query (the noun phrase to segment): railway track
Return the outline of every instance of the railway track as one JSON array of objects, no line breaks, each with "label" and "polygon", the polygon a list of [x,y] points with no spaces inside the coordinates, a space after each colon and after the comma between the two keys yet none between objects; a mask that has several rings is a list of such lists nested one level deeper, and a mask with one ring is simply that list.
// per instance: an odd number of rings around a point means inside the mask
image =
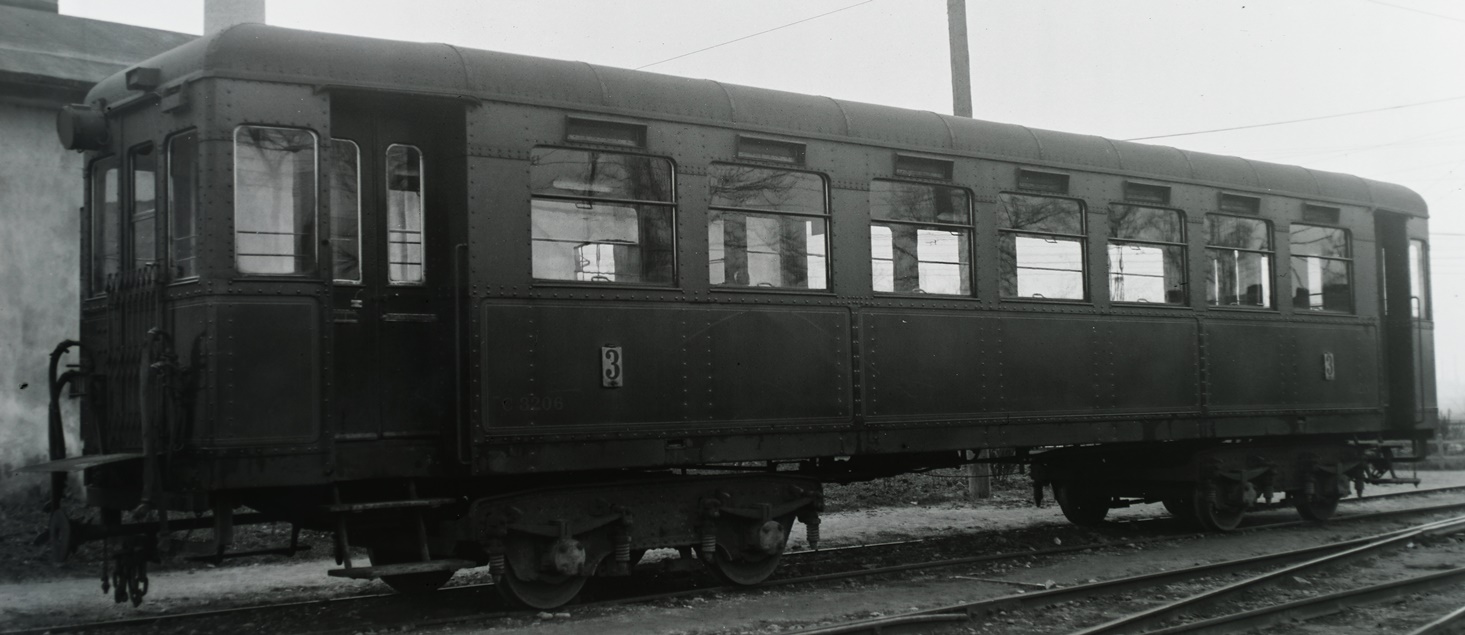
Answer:
[{"label": "railway track", "polygon": [[[165,624],[290,610],[321,609],[399,599],[396,593],[384,593],[312,600],[232,607],[202,611],[156,615],[0,632],[0,635],[41,635],[45,633],[87,632],[125,630]],[[1100,548],[1106,544],[1079,544],[1073,545],[874,567],[769,580],[757,588],[764,588],[806,584],[1028,558],[1053,556]],[[740,587],[720,586],[703,586],[669,592],[637,595],[577,604],[574,609],[581,610],[674,599],[721,591],[735,591]],[[1465,509],[1463,502],[1395,510],[1338,516],[1329,522],[1352,522]],[[447,626],[477,620],[490,620],[533,615],[532,611],[477,611],[472,614],[414,621],[408,626],[416,628]],[[785,556],[794,560],[840,552],[891,548],[922,543],[930,539],[914,539],[832,547],[815,551],[790,551]],[[1352,503],[1465,491],[1465,486],[1403,491],[1344,500]],[[460,595],[491,590],[492,583],[458,585],[440,590],[435,595]],[[1311,524],[1306,521],[1282,521],[1242,527],[1237,533],[1272,530]],[[1175,540],[1183,535],[1169,534],[1124,539],[1126,544],[1136,545]],[[952,621],[952,615],[935,614],[931,616],[911,615],[913,623]],[[321,633],[360,633],[360,627],[346,627]],[[1134,523],[1171,522],[1166,518],[1128,521]],[[1040,592],[1024,597],[1043,597]]]},{"label": "railway track", "polygon": [[[1465,566],[1430,574],[1406,578],[1150,630],[1145,628],[1233,597],[1242,592],[1320,568],[1340,565],[1405,545],[1420,538],[1465,532],[1465,515],[1352,540],[1074,586],[1013,595],[794,632],[800,635],[850,635],[924,632],[933,626],[980,621],[1000,612],[1036,608],[1201,579],[1272,566],[1277,568],[1073,632],[1073,635],[1105,635],[1140,632],[1150,635],[1229,633],[1271,626],[1284,621],[1305,620],[1335,613],[1342,608],[1383,601],[1412,593],[1433,590],[1465,581]],[[1428,633],[1441,632],[1464,619],[1464,609],[1446,616],[1415,632]]]}]

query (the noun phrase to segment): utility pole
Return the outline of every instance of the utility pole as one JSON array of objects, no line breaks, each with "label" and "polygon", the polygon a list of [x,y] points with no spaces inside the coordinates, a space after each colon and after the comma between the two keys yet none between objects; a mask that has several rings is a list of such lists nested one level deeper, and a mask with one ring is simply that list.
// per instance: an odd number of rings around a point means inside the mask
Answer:
[{"label": "utility pole", "polygon": [[965,0],[947,0],[953,96],[953,115],[969,118],[973,116],[970,62]]},{"label": "utility pole", "polygon": [[[947,0],[953,103],[953,114],[959,117],[973,117],[970,63],[965,0]],[[969,498],[973,500],[991,498],[990,465],[985,463],[967,464],[967,481]],[[973,458],[982,459],[988,456],[986,449],[977,451]]]}]

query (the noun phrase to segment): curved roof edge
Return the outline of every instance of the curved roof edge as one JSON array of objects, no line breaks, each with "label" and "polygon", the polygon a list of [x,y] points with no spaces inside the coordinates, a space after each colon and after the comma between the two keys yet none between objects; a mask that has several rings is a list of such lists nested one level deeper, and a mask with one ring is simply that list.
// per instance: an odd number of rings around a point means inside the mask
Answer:
[{"label": "curved roof edge", "polygon": [[[1422,197],[1403,186],[1341,174],[1172,148],[951,116],[899,108],[588,64],[437,44],[391,41],[244,23],[184,45],[138,64],[161,69],[165,83],[198,73],[316,84],[346,85],[508,101],[524,101],[595,110],[610,108],[654,118],[664,116],[735,127],[750,125],[792,136],[815,135],[894,145],[935,153],[953,153],[1063,169],[1100,171],[1363,205],[1427,218],[1427,207]],[[122,72],[99,83],[87,97],[115,102],[128,96]]]}]

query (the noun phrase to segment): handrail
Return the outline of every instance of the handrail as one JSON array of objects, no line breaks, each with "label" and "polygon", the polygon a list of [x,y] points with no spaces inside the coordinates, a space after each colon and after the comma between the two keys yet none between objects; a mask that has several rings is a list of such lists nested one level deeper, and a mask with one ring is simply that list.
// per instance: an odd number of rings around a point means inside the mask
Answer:
[{"label": "handrail", "polygon": [[461,465],[471,465],[471,439],[468,426],[463,417],[463,374],[464,354],[462,344],[463,315],[462,306],[462,297],[465,291],[462,279],[465,260],[463,256],[467,252],[468,246],[465,242],[454,246],[453,283],[452,287],[454,311],[454,343],[452,355],[454,365],[455,407],[454,424],[457,428],[454,432],[456,458]]},{"label": "handrail", "polygon": [[1415,393],[1412,397],[1417,396],[1414,423],[1421,423],[1425,421],[1424,384],[1424,366],[1423,357],[1424,343],[1422,335],[1422,325],[1424,321],[1424,309],[1421,298],[1417,296],[1410,296],[1413,312],[1412,319],[1415,330],[1415,336],[1414,341],[1410,343],[1410,351],[1416,360]]}]

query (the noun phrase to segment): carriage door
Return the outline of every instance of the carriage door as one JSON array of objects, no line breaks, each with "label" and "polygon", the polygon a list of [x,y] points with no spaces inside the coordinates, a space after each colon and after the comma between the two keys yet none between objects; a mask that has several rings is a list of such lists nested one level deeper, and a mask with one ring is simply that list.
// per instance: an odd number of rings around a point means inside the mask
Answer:
[{"label": "carriage door", "polygon": [[454,291],[453,249],[462,214],[462,106],[453,102],[333,93],[331,131],[331,239],[333,246],[334,406],[338,440],[449,438],[454,412]]},{"label": "carriage door", "polygon": [[1407,216],[1376,211],[1375,226],[1381,266],[1381,296],[1383,300],[1383,332],[1386,376],[1389,398],[1389,426],[1396,429],[1416,428],[1423,422],[1428,400],[1425,380],[1433,375],[1425,368],[1421,348],[1424,322],[1428,308],[1423,285],[1411,281],[1423,275],[1418,262],[1411,262],[1411,247],[1407,232]]}]

